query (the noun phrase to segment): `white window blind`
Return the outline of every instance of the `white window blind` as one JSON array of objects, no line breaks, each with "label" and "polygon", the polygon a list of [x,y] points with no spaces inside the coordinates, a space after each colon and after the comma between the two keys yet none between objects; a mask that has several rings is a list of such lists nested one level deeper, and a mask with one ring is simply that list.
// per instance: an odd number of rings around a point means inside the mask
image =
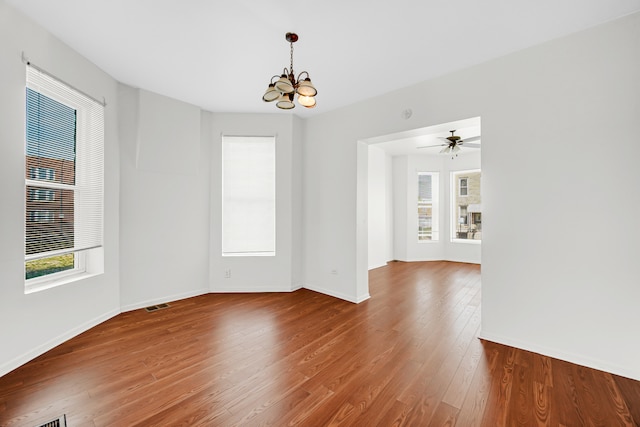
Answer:
[{"label": "white window blind", "polygon": [[25,178],[26,190],[25,261],[101,247],[103,243],[103,193],[104,107],[98,102],[31,66],[27,66],[26,111]]},{"label": "white window blind", "polygon": [[439,240],[439,176],[437,172],[418,172],[418,201],[417,205],[418,223],[418,241],[435,241]]},{"label": "white window blind", "polygon": [[222,195],[222,254],[226,256],[246,256],[275,255],[276,234],[275,183],[276,162],[275,155],[275,137],[222,136],[222,143]]}]

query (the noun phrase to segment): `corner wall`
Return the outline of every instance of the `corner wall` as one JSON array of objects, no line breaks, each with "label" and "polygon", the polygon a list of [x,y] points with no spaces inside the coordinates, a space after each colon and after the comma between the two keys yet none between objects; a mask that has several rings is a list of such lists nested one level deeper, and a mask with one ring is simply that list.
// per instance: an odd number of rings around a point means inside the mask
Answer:
[{"label": "corner wall", "polygon": [[209,193],[211,126],[211,114],[202,112],[198,107],[156,94],[120,84],[119,89],[121,156],[121,240],[120,252],[121,274],[121,309],[126,311],[201,294],[208,293]]}]

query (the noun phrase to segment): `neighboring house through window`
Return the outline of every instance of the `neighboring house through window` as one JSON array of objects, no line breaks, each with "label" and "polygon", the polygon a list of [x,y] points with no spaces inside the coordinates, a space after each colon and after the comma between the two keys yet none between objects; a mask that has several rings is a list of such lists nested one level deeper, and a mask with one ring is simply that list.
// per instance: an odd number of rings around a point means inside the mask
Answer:
[{"label": "neighboring house through window", "polygon": [[481,170],[469,170],[463,171],[452,172],[451,177],[451,182],[456,184],[452,192],[451,222],[452,226],[451,235],[451,240],[467,240],[480,241],[482,237],[481,180]]}]

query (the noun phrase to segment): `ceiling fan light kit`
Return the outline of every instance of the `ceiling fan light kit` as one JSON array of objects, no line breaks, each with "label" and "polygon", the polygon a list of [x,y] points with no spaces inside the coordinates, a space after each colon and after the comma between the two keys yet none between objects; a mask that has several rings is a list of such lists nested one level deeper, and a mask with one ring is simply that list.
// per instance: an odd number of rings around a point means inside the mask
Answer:
[{"label": "ceiling fan light kit", "polygon": [[298,40],[298,34],[287,32],[285,38],[290,44],[290,67],[284,69],[282,74],[273,76],[262,98],[264,102],[271,102],[275,101],[278,108],[287,110],[295,107],[294,100],[295,93],[298,95],[298,103],[307,108],[312,108],[316,106],[315,96],[317,95],[317,91],[312,83],[308,71],[303,71],[296,77],[293,68],[293,43]]}]

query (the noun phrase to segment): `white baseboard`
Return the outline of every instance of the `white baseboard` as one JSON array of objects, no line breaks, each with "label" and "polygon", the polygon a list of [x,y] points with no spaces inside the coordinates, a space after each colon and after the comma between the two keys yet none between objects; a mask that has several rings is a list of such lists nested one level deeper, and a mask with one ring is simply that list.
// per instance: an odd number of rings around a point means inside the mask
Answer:
[{"label": "white baseboard", "polygon": [[114,310],[103,314],[76,327],[36,347],[22,355],[0,365],[0,377],[30,361],[39,356],[70,339],[86,331],[111,318],[119,314],[119,310]]},{"label": "white baseboard", "polygon": [[634,369],[619,366],[600,360],[569,352],[537,345],[530,343],[493,334],[480,331],[479,338],[493,342],[510,346],[529,351],[546,356],[594,369],[640,381],[640,372],[637,367]]},{"label": "white baseboard", "polygon": [[363,295],[356,298],[343,294],[323,289],[319,287],[305,286],[301,284],[294,284],[291,289],[276,289],[272,287],[258,288],[219,288],[212,290],[207,289],[195,290],[187,292],[139,302],[122,306],[120,310],[112,310],[80,325],[36,347],[22,355],[0,365],[0,376],[4,375],[74,337],[123,312],[135,310],[157,304],[170,302],[211,293],[233,293],[237,292],[244,293],[269,292],[292,292],[304,288],[354,303],[359,303],[369,298],[369,294]]},{"label": "white baseboard", "polygon": [[121,312],[131,311],[150,306],[158,304],[166,303],[170,302],[202,295],[209,293],[209,289],[201,289],[197,290],[194,290],[187,292],[165,296],[159,298],[151,299],[135,303],[125,305],[121,306]]},{"label": "white baseboard", "polygon": [[374,266],[370,266],[369,265],[368,270],[371,270],[382,267],[387,266],[387,262],[385,262],[385,263],[373,265]]},{"label": "white baseboard", "polygon": [[290,288],[279,288],[271,286],[260,287],[250,286],[239,286],[217,287],[210,289],[208,292],[213,294],[218,293],[283,293],[292,292],[302,288],[302,286],[298,285],[294,285]]},{"label": "white baseboard", "polygon": [[330,290],[317,286],[306,284],[304,288],[312,291],[327,295],[357,304],[369,298],[368,292],[366,295],[354,297],[355,296],[345,294],[331,290]]}]

